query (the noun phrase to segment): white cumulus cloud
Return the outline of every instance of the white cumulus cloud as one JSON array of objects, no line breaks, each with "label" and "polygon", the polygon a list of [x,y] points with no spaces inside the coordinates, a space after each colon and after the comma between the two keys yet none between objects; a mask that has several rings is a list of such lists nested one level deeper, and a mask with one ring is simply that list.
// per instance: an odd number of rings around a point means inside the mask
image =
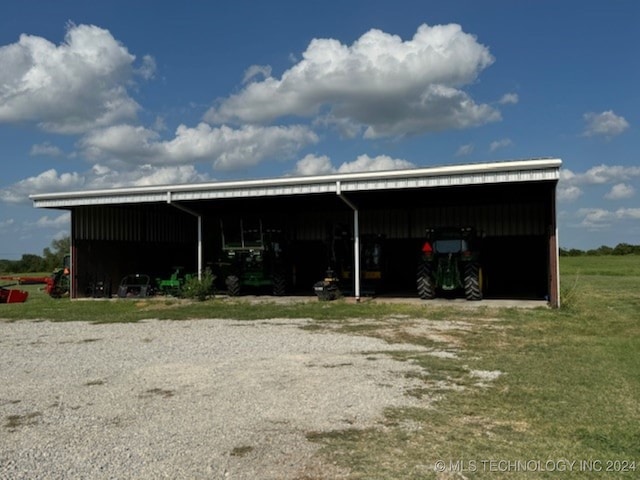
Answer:
[{"label": "white cumulus cloud", "polygon": [[586,123],[586,127],[583,133],[584,136],[602,136],[610,138],[621,134],[629,128],[629,124],[625,118],[616,114],[611,110],[600,113],[589,112],[582,115]]},{"label": "white cumulus cloud", "polygon": [[583,193],[582,189],[574,185],[566,185],[562,183],[559,183],[557,191],[557,200],[562,201],[571,202],[577,200]]},{"label": "white cumulus cloud", "polygon": [[56,45],[41,37],[22,34],[18,42],[0,47],[0,123],[33,122],[45,130],[60,133],[81,133],[96,127],[108,125],[135,117],[140,106],[129,96],[127,88],[136,74],[149,79],[152,75],[156,65],[151,57],[145,56],[138,71],[134,66],[135,57],[106,30],[96,26],[69,24],[63,44]]},{"label": "white cumulus cloud", "polygon": [[579,209],[577,213],[579,217],[582,217],[581,226],[593,229],[609,228],[615,215],[610,211],[598,208],[582,208],[584,209]]},{"label": "white cumulus cloud", "polygon": [[309,155],[297,162],[294,175],[320,175],[334,173],[347,173],[390,170],[416,168],[414,163],[401,159],[395,159],[385,155],[370,157],[367,154],[358,156],[355,160],[348,162],[344,162],[338,167],[334,167],[329,157]]},{"label": "white cumulus cloud", "polygon": [[568,169],[561,169],[561,181],[572,184],[581,185],[599,185],[624,181],[635,178],[640,178],[640,167],[634,166],[608,165],[602,164],[589,168],[585,173],[576,173]]},{"label": "white cumulus cloud", "polygon": [[467,145],[463,145],[458,148],[455,154],[457,156],[466,156],[471,154],[474,150],[474,146],[471,144],[465,144]]},{"label": "white cumulus cloud", "polygon": [[498,103],[506,105],[509,104],[516,104],[519,102],[519,98],[518,94],[513,93],[509,93],[504,95],[503,96]]},{"label": "white cumulus cloud", "polygon": [[351,162],[346,162],[338,167],[337,172],[342,173],[389,170],[415,168],[414,164],[408,161],[401,159],[394,159],[386,155],[382,155],[374,157],[370,157],[367,155],[359,155],[357,159]]},{"label": "white cumulus cloud", "polygon": [[503,139],[491,142],[491,143],[489,148],[490,152],[494,152],[500,149],[508,147],[512,145],[513,145],[513,141],[507,138],[506,138],[504,139]]},{"label": "white cumulus cloud", "polygon": [[617,210],[616,210],[615,214],[617,218],[623,219],[640,220],[640,208],[622,208]]},{"label": "white cumulus cloud", "polygon": [[324,155],[319,157],[310,153],[296,163],[296,168],[294,174],[300,176],[321,175],[335,173],[335,169],[332,164],[328,156]]},{"label": "white cumulus cloud", "polygon": [[248,125],[238,128],[233,128],[226,126],[212,127],[204,122],[193,128],[181,125],[177,128],[174,138],[167,140],[162,140],[157,132],[140,126],[118,125],[91,132],[81,140],[80,146],[86,156],[94,161],[112,161],[135,164],[170,165],[192,164],[199,162],[208,162],[217,170],[235,170],[254,166],[266,159],[288,159],[305,146],[318,142],[318,136],[307,127],[298,125],[265,127]]},{"label": "white cumulus cloud", "polygon": [[82,188],[85,183],[85,177],[75,172],[58,174],[55,169],[50,169],[40,174],[20,181],[3,189],[0,193],[0,201],[8,203],[23,203],[28,201],[28,196],[35,193],[52,192],[56,192],[68,190],[76,190]]},{"label": "white cumulus cloud", "polygon": [[45,143],[33,145],[30,150],[30,155],[35,156],[45,156],[58,157],[63,154],[62,150],[58,147],[51,144],[47,142]]},{"label": "white cumulus cloud", "polygon": [[573,201],[583,194],[585,189],[591,186],[597,186],[612,185],[609,191],[604,197],[611,200],[623,199],[632,197],[635,193],[635,187],[630,183],[640,178],[640,167],[633,166],[607,165],[602,164],[590,168],[584,172],[580,173],[576,173],[569,169],[562,169],[560,172],[560,180],[558,186],[558,199],[562,201]]},{"label": "white cumulus cloud", "polygon": [[620,225],[625,222],[630,222],[634,223],[640,220],[640,208],[622,208],[612,211],[600,208],[582,208],[577,211],[578,218],[581,218],[580,226],[593,230],[608,228]]},{"label": "white cumulus cloud", "polygon": [[200,173],[192,165],[154,167],[156,166],[146,165],[116,169],[104,165],[96,164],[86,172],[71,172],[58,174],[57,170],[51,169],[40,174],[17,182],[0,191],[0,201],[13,204],[29,203],[29,195],[70,191],[116,188],[120,187],[192,183],[210,180],[208,176]]},{"label": "white cumulus cloud", "polygon": [[57,229],[69,226],[71,216],[69,212],[64,212],[64,213],[51,217],[47,215],[41,216],[33,225],[39,228],[52,228]]},{"label": "white cumulus cloud", "polygon": [[605,198],[611,200],[616,200],[630,198],[635,194],[635,190],[633,186],[624,183],[620,183],[612,186],[611,190],[606,194],[605,193]]},{"label": "white cumulus cloud", "polygon": [[[479,43],[474,36],[463,32],[460,26],[455,24],[431,26],[422,24],[410,40],[403,41],[400,37],[375,29],[368,31],[351,45],[346,45],[335,39],[313,39],[303,54],[302,59],[278,78],[270,76],[259,82],[255,80],[238,93],[222,100],[207,112],[204,119],[213,124],[231,123],[265,123],[290,115],[307,117],[321,114],[344,128],[345,124],[353,124],[348,130],[359,129],[368,138],[413,134],[457,128],[471,127],[500,119],[500,113],[488,105],[476,103],[461,87],[474,81],[494,60],[487,47]],[[268,72],[263,68],[260,73]]]},{"label": "white cumulus cloud", "polygon": [[90,171],[85,173],[86,181],[86,189],[104,189],[134,186],[143,186],[194,183],[208,181],[211,179],[205,174],[201,174],[192,165],[154,167],[150,165],[143,165],[129,170],[125,169],[114,169],[103,165],[95,164]]},{"label": "white cumulus cloud", "polygon": [[261,76],[268,79],[271,75],[271,67],[268,65],[252,65],[245,71],[243,79],[243,83],[247,83],[252,80],[257,76]]}]

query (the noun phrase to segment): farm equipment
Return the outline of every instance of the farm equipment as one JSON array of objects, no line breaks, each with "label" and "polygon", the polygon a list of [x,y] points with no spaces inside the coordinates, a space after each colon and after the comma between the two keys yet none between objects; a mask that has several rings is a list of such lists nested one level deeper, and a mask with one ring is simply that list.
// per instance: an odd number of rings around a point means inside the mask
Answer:
[{"label": "farm equipment", "polygon": [[225,232],[224,226],[221,220],[222,251],[217,266],[216,276],[224,280],[228,296],[237,296],[247,288],[258,289],[265,288],[269,289],[273,295],[280,296],[285,295],[287,286],[286,281],[282,231],[278,229],[264,229],[261,221],[256,222],[252,225],[240,218],[239,227],[238,236],[231,236],[229,231]]},{"label": "farm equipment", "polygon": [[[343,293],[350,294],[353,289],[354,252],[353,239],[348,229],[342,225],[336,225],[331,233],[328,260],[329,267],[324,279],[314,284],[314,291],[321,300],[331,300],[338,297]],[[383,255],[385,238],[383,235],[368,234],[360,236],[360,271],[361,287],[363,295],[372,295],[377,293],[380,289],[384,274],[384,268]]]},{"label": "farm equipment", "polygon": [[342,296],[341,287],[345,280],[350,277],[350,271],[349,252],[354,250],[350,247],[351,243],[350,234],[348,228],[343,225],[332,225],[331,230],[328,236],[327,262],[328,266],[324,278],[313,285],[313,289],[319,300],[334,300]]},{"label": "farm equipment", "polygon": [[342,294],[339,288],[339,280],[332,269],[328,269],[323,280],[316,282],[313,287],[315,293],[319,300],[326,301],[334,300],[341,297]]},{"label": "farm equipment", "polygon": [[[44,291],[53,298],[61,298],[69,293],[70,285],[70,256],[66,255],[63,260],[63,265],[53,271],[51,275],[43,277],[41,276],[2,276],[1,279],[6,280],[12,280],[17,282],[17,284],[24,285],[45,284]],[[5,300],[0,303],[8,303]],[[12,285],[6,285],[4,288]],[[20,290],[14,290],[17,292]]]},{"label": "farm equipment", "polygon": [[159,294],[166,295],[179,296],[186,281],[194,277],[192,275],[184,272],[184,267],[176,266],[178,267],[174,267],[174,271],[168,279],[157,278],[156,281],[158,292]]},{"label": "farm equipment", "polygon": [[16,281],[20,285],[25,285],[46,284],[49,277],[33,276],[4,275],[6,276],[0,276],[0,280],[7,280]]},{"label": "farm equipment", "polygon": [[27,300],[29,292],[17,289],[12,289],[6,288],[17,284],[8,284],[6,285],[0,286],[0,303],[23,303]]},{"label": "farm equipment", "polygon": [[130,274],[124,277],[123,277],[118,288],[118,292],[117,294],[119,298],[142,298],[152,295],[152,289],[150,275],[142,274]]},{"label": "farm equipment", "polygon": [[54,270],[51,276],[46,280],[45,292],[53,298],[60,298],[69,294],[70,286],[70,256],[66,255],[63,260],[63,266],[60,267]]},{"label": "farm equipment", "polygon": [[109,277],[103,277],[95,276],[88,284],[85,292],[87,297],[96,298],[111,298],[111,281]]},{"label": "farm equipment", "polygon": [[417,290],[421,299],[431,299],[435,297],[437,292],[452,293],[462,289],[467,300],[482,300],[482,271],[480,266],[477,236],[472,228],[444,228],[427,230],[427,239],[423,245],[417,273]]},{"label": "farm equipment", "polygon": [[[380,291],[384,275],[384,259],[383,255],[385,239],[384,235],[370,234],[361,235],[360,242],[360,266],[361,290],[363,295],[374,295]],[[350,251],[347,251],[347,259],[341,263],[347,267],[342,269],[341,276],[344,281],[350,281],[353,277],[353,252],[352,239],[350,239]]]}]

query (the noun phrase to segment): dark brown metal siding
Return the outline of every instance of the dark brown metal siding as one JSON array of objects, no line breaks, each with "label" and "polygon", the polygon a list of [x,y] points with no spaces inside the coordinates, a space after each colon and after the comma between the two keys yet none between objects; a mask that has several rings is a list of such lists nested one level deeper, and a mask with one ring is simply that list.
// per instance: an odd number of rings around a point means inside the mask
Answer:
[{"label": "dark brown metal siding", "polygon": [[[423,237],[426,229],[447,226],[471,226],[486,235],[495,236],[541,235],[546,232],[547,224],[542,205],[537,203],[528,203],[524,204],[505,204],[483,205],[478,206],[470,205],[424,207],[413,211],[409,235],[403,234],[410,222],[399,223],[393,228],[387,228],[385,233],[391,238],[418,238]],[[397,211],[395,217],[399,219],[408,217],[405,211]],[[378,226],[385,226],[381,221]],[[377,218],[373,212],[372,217]]]},{"label": "dark brown metal siding", "polygon": [[126,207],[104,207],[97,206],[79,208],[74,211],[73,222],[75,240],[117,241],[138,242],[182,242],[195,241],[196,236],[195,223],[195,217],[173,208],[164,206]]}]

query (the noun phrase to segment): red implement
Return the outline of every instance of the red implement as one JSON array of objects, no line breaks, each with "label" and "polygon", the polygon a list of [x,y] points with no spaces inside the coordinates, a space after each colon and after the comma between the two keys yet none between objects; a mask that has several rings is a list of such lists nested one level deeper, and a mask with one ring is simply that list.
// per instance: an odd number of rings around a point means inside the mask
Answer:
[{"label": "red implement", "polygon": [[9,289],[0,287],[0,303],[22,303],[26,301],[28,296],[28,292],[22,290],[14,289]]},{"label": "red implement", "polygon": [[10,275],[5,276],[0,276],[0,280],[7,280],[16,281],[20,284],[46,284],[49,277],[24,276]]}]

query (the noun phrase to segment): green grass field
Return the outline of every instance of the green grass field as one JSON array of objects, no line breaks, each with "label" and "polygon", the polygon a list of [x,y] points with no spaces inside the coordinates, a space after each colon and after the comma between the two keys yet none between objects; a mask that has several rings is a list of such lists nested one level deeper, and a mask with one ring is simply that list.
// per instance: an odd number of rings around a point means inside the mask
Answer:
[{"label": "green grass field", "polygon": [[[562,309],[508,309],[431,307],[428,303],[419,305],[336,302],[313,302],[288,305],[262,304],[257,308],[244,302],[230,302],[216,299],[198,303],[173,300],[117,301],[74,301],[49,299],[35,286],[27,287],[33,293],[26,304],[0,305],[0,317],[9,321],[21,319],[88,320],[99,322],[136,321],[143,319],[230,318],[250,320],[258,318],[311,318],[316,320],[309,330],[328,330],[381,337],[387,340],[455,350],[456,358],[441,358],[426,354],[397,353],[396,358],[422,366],[424,388],[409,393],[425,400],[425,407],[387,410],[384,428],[365,430],[344,430],[321,434],[310,432],[308,437],[322,446],[321,455],[328,461],[350,469],[355,479],[524,478],[640,478],[640,256],[610,257],[561,257]],[[427,320],[438,322],[464,322],[469,328],[447,330],[447,338],[441,341],[420,333],[419,327]],[[480,382],[474,372],[500,372],[496,379]]]},{"label": "green grass field", "polygon": [[[561,259],[564,306],[560,311],[547,309],[490,311],[471,317],[462,312],[450,312],[449,319],[467,321],[476,327],[466,331],[451,332],[462,347],[455,361],[424,356],[411,359],[425,368],[425,384],[434,375],[459,388],[446,390],[431,408],[388,411],[389,428],[364,432],[346,431],[312,437],[324,445],[332,460],[354,469],[353,478],[379,479],[472,478],[639,478],[640,471],[640,256],[624,257],[586,257]],[[478,387],[469,372],[475,370],[503,372],[489,387]]]}]

